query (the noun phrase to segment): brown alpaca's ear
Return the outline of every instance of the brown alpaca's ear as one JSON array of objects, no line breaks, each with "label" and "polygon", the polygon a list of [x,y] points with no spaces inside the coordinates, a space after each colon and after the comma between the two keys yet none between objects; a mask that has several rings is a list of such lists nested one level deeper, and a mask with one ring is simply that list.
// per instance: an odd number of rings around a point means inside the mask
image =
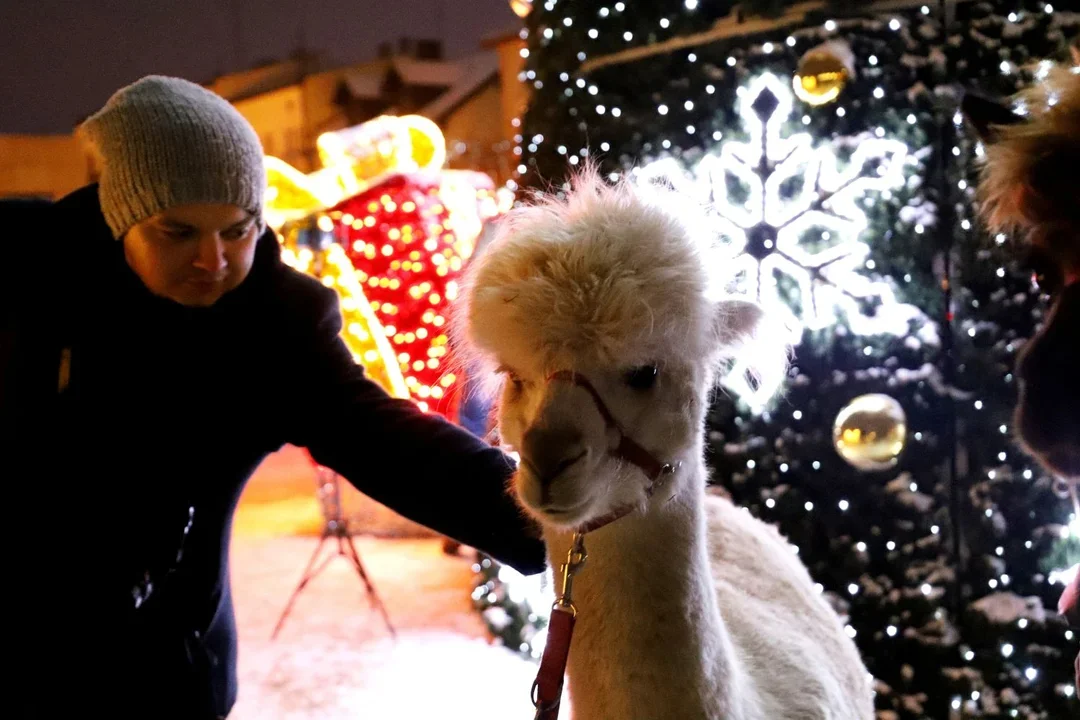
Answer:
[{"label": "brown alpaca's ear", "polygon": [[1015,112],[1007,105],[1000,101],[983,96],[976,93],[969,92],[964,95],[961,105],[961,112],[963,116],[974,129],[980,139],[987,145],[997,141],[999,135],[996,128],[1014,125],[1025,121],[1025,117]]}]

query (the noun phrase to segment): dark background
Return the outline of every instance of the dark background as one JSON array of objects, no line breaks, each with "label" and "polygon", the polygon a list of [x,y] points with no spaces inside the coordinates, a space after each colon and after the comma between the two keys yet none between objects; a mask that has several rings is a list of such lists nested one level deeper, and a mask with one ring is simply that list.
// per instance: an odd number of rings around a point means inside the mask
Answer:
[{"label": "dark background", "polygon": [[0,0],[0,133],[67,133],[86,115],[98,109],[115,90],[149,73],[178,75],[197,82],[207,82],[221,74],[247,69],[265,61],[283,59],[303,47],[309,52],[322,53],[329,67],[374,58],[379,44],[404,36],[442,39],[447,58],[459,57],[477,51],[482,37],[513,28],[518,19],[503,0],[89,0]]}]

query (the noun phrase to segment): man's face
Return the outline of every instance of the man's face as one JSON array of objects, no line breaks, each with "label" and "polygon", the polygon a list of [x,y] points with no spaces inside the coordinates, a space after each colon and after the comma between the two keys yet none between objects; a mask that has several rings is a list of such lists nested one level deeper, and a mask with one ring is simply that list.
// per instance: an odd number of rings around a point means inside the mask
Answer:
[{"label": "man's face", "polygon": [[171,208],[133,227],[123,238],[125,257],[128,264],[152,293],[189,307],[208,307],[242,283],[251,269],[259,233],[257,218],[250,212],[234,205],[216,204],[196,204]]}]

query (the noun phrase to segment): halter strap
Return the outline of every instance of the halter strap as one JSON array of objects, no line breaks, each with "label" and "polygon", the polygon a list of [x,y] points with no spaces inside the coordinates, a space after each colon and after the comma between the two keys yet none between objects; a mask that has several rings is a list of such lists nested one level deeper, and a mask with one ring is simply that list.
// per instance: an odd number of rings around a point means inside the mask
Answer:
[{"label": "halter strap", "polygon": [[[654,494],[659,479],[663,476],[673,474],[682,463],[663,463],[625,433],[591,382],[583,374],[568,370],[560,370],[549,376],[548,382],[565,381],[582,388],[588,392],[608,428],[616,431],[619,436],[619,444],[610,454],[625,460],[643,471],[649,481],[645,488],[647,498]],[[628,515],[636,509],[636,505],[630,504],[617,508],[612,512],[594,519],[577,528],[577,532],[583,535],[592,532]]]},{"label": "halter strap", "polygon": [[[634,504],[627,504],[576,528],[573,545],[563,568],[563,578],[559,597],[550,616],[548,638],[532,693],[533,704],[536,709],[535,720],[557,720],[564,678],[577,612],[571,601],[570,585],[573,576],[585,562],[584,536],[630,514],[638,507]],[[681,463],[663,463],[626,434],[593,385],[584,375],[570,370],[562,370],[549,375],[547,382],[566,381],[587,391],[608,428],[617,431],[620,443],[609,453],[623,459],[641,469],[649,480],[645,488],[647,497],[653,496],[660,477],[675,473]]]},{"label": "halter strap", "polygon": [[647,491],[651,496],[654,484],[662,475],[674,473],[676,466],[659,460],[626,434],[606,405],[597,390],[584,375],[570,370],[560,370],[549,376],[548,382],[563,380],[579,386],[588,392],[609,429],[614,429],[619,435],[619,443],[613,454],[640,468],[650,480],[650,485]]}]

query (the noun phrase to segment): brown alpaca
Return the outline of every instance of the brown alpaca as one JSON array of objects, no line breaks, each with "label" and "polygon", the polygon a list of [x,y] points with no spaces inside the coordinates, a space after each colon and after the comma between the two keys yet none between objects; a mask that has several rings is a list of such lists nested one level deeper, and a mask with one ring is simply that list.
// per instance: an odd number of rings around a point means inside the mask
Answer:
[{"label": "brown alpaca", "polygon": [[1052,67],[1041,80],[1014,99],[1026,111],[1023,115],[995,102],[968,95],[963,108],[985,143],[986,159],[979,187],[982,214],[990,232],[1025,236],[1030,245],[1057,265],[1062,286],[1044,326],[1029,342],[1019,358],[1020,395],[1015,421],[1020,440],[1048,471],[1065,478],[1080,478],[1080,376],[1075,372],[1080,363],[1080,286],[1076,281],[1080,268],[1080,76],[1075,68]]},{"label": "brown alpaca", "polygon": [[[1046,470],[1075,484],[1080,482],[1080,344],[1080,50],[1073,48],[1074,66],[1044,66],[1036,83],[1013,99],[1013,107],[1023,108],[1022,114],[1001,103],[972,95],[965,97],[962,110],[983,141],[986,157],[979,186],[980,210],[989,231],[996,233],[1011,233],[1025,238],[1035,250],[1057,265],[1060,286],[1045,324],[1025,346],[1018,359],[1019,396],[1014,421],[1020,442]],[[1059,608],[1072,625],[1080,625],[1080,575],[1076,576],[1061,598]],[[1080,684],[1080,655],[1076,660],[1078,688]]]}]

